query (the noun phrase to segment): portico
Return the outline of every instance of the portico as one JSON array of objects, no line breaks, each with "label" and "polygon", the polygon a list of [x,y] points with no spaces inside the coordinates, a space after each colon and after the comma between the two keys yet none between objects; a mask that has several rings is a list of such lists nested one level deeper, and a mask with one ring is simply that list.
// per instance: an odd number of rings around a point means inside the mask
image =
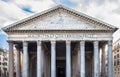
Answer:
[{"label": "portico", "polygon": [[[9,40],[8,38],[9,44],[9,72],[9,77],[13,77],[13,45],[15,45],[19,46],[17,50],[21,50],[23,54],[22,73],[22,77],[100,77],[100,68],[99,63],[100,65],[99,58],[99,50],[103,48],[107,43],[108,47],[108,71],[109,69],[107,77],[113,77],[113,70],[112,43],[112,34],[118,29],[115,27],[110,25],[94,19],[94,18],[88,16],[81,13],[79,13],[73,10],[63,6],[57,6],[49,10],[36,15],[25,19],[19,22],[17,22],[13,24],[8,27],[3,28],[3,30],[8,34]],[[16,69],[19,69],[15,72],[17,73],[17,77],[20,77],[19,54],[20,51],[18,51],[18,57],[17,61],[18,61]],[[105,64],[103,64],[104,66],[105,68]]]},{"label": "portico", "polygon": [[[99,47],[102,43],[104,41],[87,41],[83,40],[79,41],[59,41],[40,41],[41,40],[35,42],[27,41],[26,41],[19,43],[20,47],[23,43],[23,64],[22,75],[26,77],[43,77],[44,74],[46,76],[44,77],[48,77],[48,75],[51,75],[51,77],[60,77],[56,74],[59,74],[60,75],[60,72],[65,72],[63,73],[65,74],[61,74],[62,77],[64,75],[64,77],[72,76],[72,77],[76,76],[87,77],[87,76],[91,77],[99,77],[100,72],[99,71],[98,69],[100,68],[99,65],[99,59],[98,55],[99,51]],[[63,60],[63,65],[59,65],[58,63],[60,62],[60,64]],[[112,41],[108,41],[109,44]],[[109,61],[111,57],[109,57],[108,59]],[[18,65],[17,68],[20,68]],[[13,60],[12,58],[9,59]],[[106,41],[105,41],[106,43],[108,42]],[[63,69],[63,70],[60,69],[64,68]],[[30,45],[32,44],[33,46]],[[79,70],[81,71],[76,71]],[[110,64],[112,64],[111,62]],[[109,68],[111,68],[110,66]],[[86,76],[84,75],[88,75]],[[109,47],[110,49],[110,46]],[[92,48],[89,48],[90,47]],[[35,51],[32,51],[33,50]],[[19,63],[19,60],[18,61]],[[48,62],[45,62],[46,61]],[[78,63],[79,62],[81,63]],[[95,66],[92,66],[93,65]],[[33,72],[30,72],[31,71]]]}]

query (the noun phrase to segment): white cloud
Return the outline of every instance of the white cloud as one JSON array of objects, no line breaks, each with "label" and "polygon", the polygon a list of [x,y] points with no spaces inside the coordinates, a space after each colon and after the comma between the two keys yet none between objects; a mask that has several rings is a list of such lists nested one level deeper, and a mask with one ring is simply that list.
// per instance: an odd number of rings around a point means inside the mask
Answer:
[{"label": "white cloud", "polygon": [[9,0],[11,1],[7,2],[0,1],[0,10],[1,8],[0,13],[0,26],[1,24],[0,28],[5,26],[12,22],[16,22],[14,21],[19,20],[28,16],[32,14],[26,12],[21,9],[21,8],[26,7],[30,7],[32,11],[36,12],[34,13],[42,11],[51,7],[55,5],[54,4],[53,1],[49,0]]},{"label": "white cloud", "polygon": [[0,27],[3,27],[3,25],[7,22],[12,21],[14,21],[26,16],[27,14],[23,12],[20,8],[15,5],[11,3],[7,3],[2,1],[0,1],[0,19],[1,23],[0,23],[2,26],[1,25]]},{"label": "white cloud", "polygon": [[11,2],[19,6],[20,7],[26,6],[31,8],[33,10],[31,11],[39,12],[49,8],[54,5],[54,2],[51,0],[14,0]]},{"label": "white cloud", "polygon": [[[106,1],[101,5],[100,5],[95,2],[91,2],[90,4],[83,7],[84,6],[80,4],[80,6],[79,4],[77,8],[74,9],[81,11],[82,11],[82,12],[94,17],[99,19],[106,20],[107,18],[107,21],[109,17],[113,18],[111,17],[115,18],[117,15],[118,17],[116,18],[120,18],[119,15],[119,14],[114,13],[113,10],[117,8],[118,8],[119,4],[118,6],[116,3],[108,1]],[[80,8],[80,9],[79,10],[79,8]]]},{"label": "white cloud", "polygon": [[83,0],[69,0],[75,3],[79,3]]}]

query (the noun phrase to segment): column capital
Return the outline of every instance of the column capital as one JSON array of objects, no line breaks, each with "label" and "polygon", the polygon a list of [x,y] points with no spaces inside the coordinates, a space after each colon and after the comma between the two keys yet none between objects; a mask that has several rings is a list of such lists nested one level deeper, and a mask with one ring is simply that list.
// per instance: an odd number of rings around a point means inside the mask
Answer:
[{"label": "column capital", "polygon": [[85,45],[85,41],[83,39],[81,42],[80,40],[80,45]]},{"label": "column capital", "polygon": [[38,40],[37,43],[37,45],[41,45],[42,41],[41,43],[41,40]]},{"label": "column capital", "polygon": [[28,42],[27,41],[23,41],[23,46],[27,46],[28,44]]},{"label": "column capital", "polygon": [[98,46],[99,42],[100,41],[94,41],[94,45],[97,46]]},{"label": "column capital", "polygon": [[70,40],[66,40],[66,44],[70,44],[72,42]]},{"label": "column capital", "polygon": [[10,44],[11,44],[15,43],[12,41],[7,41],[9,45]]},{"label": "column capital", "polygon": [[108,45],[112,46],[112,40],[108,40]]},{"label": "column capital", "polygon": [[51,44],[56,44],[56,42],[57,41],[53,40],[52,39]]}]

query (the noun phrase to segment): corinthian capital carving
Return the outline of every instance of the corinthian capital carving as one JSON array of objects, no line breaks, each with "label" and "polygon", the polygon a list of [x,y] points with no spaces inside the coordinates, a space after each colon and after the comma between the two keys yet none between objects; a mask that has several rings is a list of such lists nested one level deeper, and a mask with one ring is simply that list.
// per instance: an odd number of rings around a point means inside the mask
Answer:
[{"label": "corinthian capital carving", "polygon": [[100,41],[94,41],[94,47],[98,46],[99,42]]},{"label": "corinthian capital carving", "polygon": [[52,39],[51,44],[56,44],[56,42],[57,41],[53,40]]},{"label": "corinthian capital carving", "polygon": [[14,41],[7,40],[8,43],[12,43]]},{"label": "corinthian capital carving", "polygon": [[72,41],[68,40],[67,39],[66,44],[70,44],[71,42]]},{"label": "corinthian capital carving", "polygon": [[112,46],[112,40],[109,40],[108,43],[109,46]]},{"label": "corinthian capital carving", "polygon": [[39,39],[37,42],[38,47],[39,46],[41,45],[41,41]]},{"label": "corinthian capital carving", "polygon": [[23,47],[24,47],[28,46],[28,42],[27,41],[23,41]]},{"label": "corinthian capital carving", "polygon": [[55,39],[54,41],[53,39],[51,42],[52,47],[55,47],[56,43]]},{"label": "corinthian capital carving", "polygon": [[80,40],[80,45],[84,46],[85,45],[85,41],[83,39],[81,42]]}]

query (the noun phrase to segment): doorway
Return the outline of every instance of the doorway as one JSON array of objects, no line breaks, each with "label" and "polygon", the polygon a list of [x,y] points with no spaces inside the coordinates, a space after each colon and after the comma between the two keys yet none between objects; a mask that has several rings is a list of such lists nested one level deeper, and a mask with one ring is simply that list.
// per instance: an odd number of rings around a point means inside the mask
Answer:
[{"label": "doorway", "polygon": [[66,77],[66,61],[64,60],[57,60],[56,73],[56,77]]}]

